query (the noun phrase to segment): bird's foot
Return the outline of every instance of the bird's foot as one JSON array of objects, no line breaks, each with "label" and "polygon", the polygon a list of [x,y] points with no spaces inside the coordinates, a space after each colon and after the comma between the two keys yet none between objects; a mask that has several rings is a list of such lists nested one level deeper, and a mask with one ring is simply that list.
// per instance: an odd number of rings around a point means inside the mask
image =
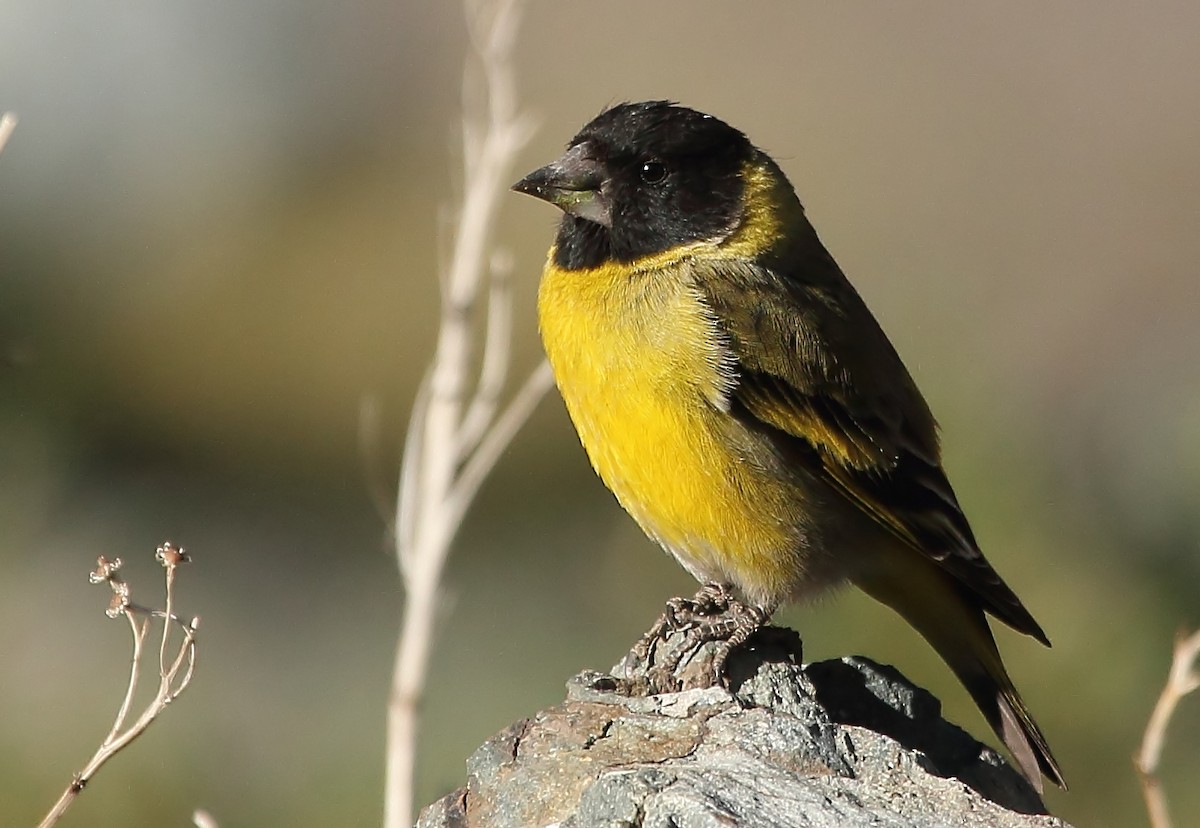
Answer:
[{"label": "bird's foot", "polygon": [[707,618],[725,611],[734,603],[739,603],[726,585],[714,583],[704,585],[692,598],[675,597],[668,601],[664,611],[633,648],[633,653],[643,659],[648,659],[656,646],[674,631],[689,629],[698,625],[702,618]]},{"label": "bird's foot", "polygon": [[[704,585],[692,598],[675,598],[668,601],[665,611],[633,648],[631,655],[635,661],[650,665],[660,645],[676,632],[683,632],[683,637],[652,668],[657,677],[656,683],[665,689],[676,690],[685,685],[692,688],[724,684],[726,663],[730,654],[749,639],[769,618],[769,611],[743,602],[734,596],[727,585],[713,583]],[[685,660],[693,658],[705,643],[719,642],[706,662],[709,669],[686,679],[678,674],[680,666]]]}]

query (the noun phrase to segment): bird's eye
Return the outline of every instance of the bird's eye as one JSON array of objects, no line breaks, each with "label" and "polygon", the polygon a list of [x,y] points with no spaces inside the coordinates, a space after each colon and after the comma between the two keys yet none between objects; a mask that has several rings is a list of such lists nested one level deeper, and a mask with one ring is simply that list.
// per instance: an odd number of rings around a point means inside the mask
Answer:
[{"label": "bird's eye", "polygon": [[652,185],[661,183],[667,176],[667,168],[661,161],[645,161],[641,166],[639,173],[642,181]]}]

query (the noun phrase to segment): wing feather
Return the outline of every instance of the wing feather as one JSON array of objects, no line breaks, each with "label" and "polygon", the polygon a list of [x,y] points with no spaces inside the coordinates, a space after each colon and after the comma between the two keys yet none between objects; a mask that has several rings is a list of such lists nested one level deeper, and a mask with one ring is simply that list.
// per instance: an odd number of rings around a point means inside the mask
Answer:
[{"label": "wing feather", "polygon": [[[828,255],[787,268],[768,268],[746,261],[692,265],[697,268],[719,268],[719,272],[700,274],[696,281],[727,334],[738,369],[732,411],[768,437],[780,454],[807,466],[857,508],[907,546],[931,558],[975,593],[990,612],[1015,628],[1048,643],[1040,627],[982,555],[941,465],[935,421],[890,341]],[[804,273],[804,279],[783,277],[780,273]]]}]

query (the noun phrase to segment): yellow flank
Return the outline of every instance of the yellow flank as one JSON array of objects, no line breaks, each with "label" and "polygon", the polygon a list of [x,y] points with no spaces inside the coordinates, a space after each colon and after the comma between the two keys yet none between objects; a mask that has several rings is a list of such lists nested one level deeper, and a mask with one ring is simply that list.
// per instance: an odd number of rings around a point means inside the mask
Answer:
[{"label": "yellow flank", "polygon": [[595,470],[641,527],[701,580],[738,584],[752,600],[773,606],[803,578],[799,531],[788,516],[796,514],[797,489],[779,469],[764,470],[761,460],[747,457],[748,442],[727,410],[728,394],[734,381],[732,358],[712,315],[692,283],[685,250],[676,249],[674,257],[656,256],[654,269],[607,264],[594,269],[565,271],[548,262],[539,291],[540,330],[562,395]]}]

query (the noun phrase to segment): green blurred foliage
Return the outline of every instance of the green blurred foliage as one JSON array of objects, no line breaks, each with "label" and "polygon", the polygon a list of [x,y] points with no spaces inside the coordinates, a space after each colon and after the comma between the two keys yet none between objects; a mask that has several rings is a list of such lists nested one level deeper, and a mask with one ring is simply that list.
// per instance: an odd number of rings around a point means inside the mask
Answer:
[{"label": "green blurred foliage", "polygon": [[[137,599],[158,595],[153,548],[166,537],[190,547],[197,561],[179,583],[181,609],[203,616],[199,673],[193,687],[137,745],[104,769],[62,824],[181,824],[200,806],[228,825],[372,825],[380,819],[384,709],[401,599],[374,496],[387,499],[415,381],[432,347],[443,210],[457,195],[458,94],[465,39],[456,3],[48,3],[14,0],[0,10],[0,105],[23,118],[0,162],[0,698],[0,824],[34,824],[103,735],[124,685],[126,630],[102,617],[106,596],[85,581],[96,554],[124,556]],[[892,336],[942,421],[948,467],[987,552],[1056,641],[1053,651],[1000,632],[1009,666],[1051,738],[1073,788],[1048,802],[1078,825],[1136,826],[1144,821],[1129,758],[1164,678],[1175,628],[1200,623],[1200,483],[1199,106],[1199,8],[1191,4],[831,4],[621,3],[533,3],[521,32],[522,97],[544,125],[515,174],[546,161],[585,119],[612,101],[667,96],[721,115],[775,155],[793,179],[819,231]],[[470,750],[510,722],[560,698],[568,675],[614,662],[672,595],[693,589],[686,575],[642,538],[592,476],[557,400],[547,400],[485,488],[452,557],[424,724],[418,796],[426,802],[460,784]],[[982,736],[984,725],[932,651],[884,610],[848,592],[780,617],[802,630],[811,659],[859,651],[894,664],[944,697],[949,715]],[[512,197],[497,235],[518,259],[518,365],[533,366],[538,352],[532,308],[537,272],[556,217],[543,205]],[[1200,805],[1200,699],[1185,701],[1169,738],[1163,780],[1180,825],[1195,823]],[[383,439],[360,449],[357,412],[364,395],[383,404]]]}]

